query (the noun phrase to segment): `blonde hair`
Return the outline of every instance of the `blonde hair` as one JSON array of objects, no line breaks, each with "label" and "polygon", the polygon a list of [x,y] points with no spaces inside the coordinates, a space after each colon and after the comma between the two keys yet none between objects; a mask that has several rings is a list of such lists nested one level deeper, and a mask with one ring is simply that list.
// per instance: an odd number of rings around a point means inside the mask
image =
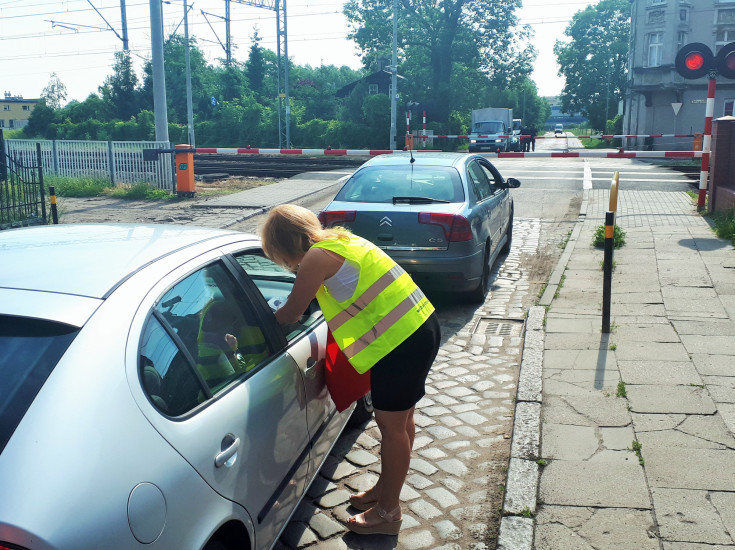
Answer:
[{"label": "blonde hair", "polygon": [[264,252],[273,261],[288,268],[288,260],[299,258],[305,254],[314,243],[329,239],[341,238],[345,239],[349,238],[349,231],[341,227],[323,228],[316,215],[308,209],[292,204],[283,204],[273,208],[260,229],[260,235]]}]

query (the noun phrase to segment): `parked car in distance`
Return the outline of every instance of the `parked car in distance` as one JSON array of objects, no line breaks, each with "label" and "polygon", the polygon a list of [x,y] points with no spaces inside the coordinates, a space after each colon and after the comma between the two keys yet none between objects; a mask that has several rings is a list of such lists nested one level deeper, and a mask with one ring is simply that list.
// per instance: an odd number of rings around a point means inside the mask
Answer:
[{"label": "parked car in distance", "polygon": [[422,288],[467,293],[473,300],[482,301],[488,293],[491,268],[499,254],[510,250],[513,220],[513,202],[509,189],[518,187],[521,182],[514,178],[505,179],[487,159],[477,154],[427,153],[399,153],[377,156],[363,164],[345,183],[334,198],[318,216],[324,226],[343,226],[378,245],[408,272]]},{"label": "parked car in distance", "polygon": [[557,134],[563,134],[564,132],[563,124],[559,123],[555,125],[554,133]]},{"label": "parked car in distance", "polygon": [[338,414],[326,390],[323,373],[327,327],[315,301],[297,324],[281,327],[271,310],[290,293],[295,276],[266,259],[255,236],[237,232],[170,225],[107,225],[46,226],[0,231],[0,380],[0,488],[0,549],[161,549],[180,550],[265,549],[272,548],[351,415],[353,407]]}]

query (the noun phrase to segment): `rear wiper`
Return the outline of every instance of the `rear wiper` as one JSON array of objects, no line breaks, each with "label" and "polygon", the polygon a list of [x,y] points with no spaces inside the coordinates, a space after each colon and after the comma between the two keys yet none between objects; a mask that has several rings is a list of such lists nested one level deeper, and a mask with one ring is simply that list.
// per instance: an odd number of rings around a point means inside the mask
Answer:
[{"label": "rear wiper", "polygon": [[442,203],[448,203],[452,202],[448,200],[436,199],[429,197],[407,196],[394,196],[392,200],[393,204],[396,204],[400,202],[405,202],[409,204],[419,204]]}]

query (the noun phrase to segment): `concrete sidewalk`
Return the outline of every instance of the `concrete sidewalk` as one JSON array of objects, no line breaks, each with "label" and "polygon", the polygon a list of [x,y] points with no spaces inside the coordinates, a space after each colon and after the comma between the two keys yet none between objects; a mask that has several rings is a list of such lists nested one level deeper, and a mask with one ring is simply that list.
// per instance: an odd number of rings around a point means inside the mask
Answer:
[{"label": "concrete sidewalk", "polygon": [[499,548],[550,550],[599,549],[704,550],[735,548],[735,267],[735,252],[729,242],[718,239],[685,193],[620,191],[617,223],[626,233],[626,245],[615,251],[610,334],[602,334],[602,251],[591,246],[595,228],[603,224],[609,198],[607,190],[586,190],[579,220],[539,306],[529,312]]}]

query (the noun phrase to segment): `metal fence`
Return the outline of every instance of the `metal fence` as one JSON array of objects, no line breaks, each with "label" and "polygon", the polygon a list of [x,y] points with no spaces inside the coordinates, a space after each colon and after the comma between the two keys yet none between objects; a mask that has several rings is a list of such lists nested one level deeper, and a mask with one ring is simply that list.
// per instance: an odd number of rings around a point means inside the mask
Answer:
[{"label": "metal fence", "polygon": [[43,171],[40,166],[41,156],[39,145],[32,155],[26,155],[27,159],[25,163],[12,155],[7,155],[0,149],[0,229],[40,224],[46,224],[46,203],[43,179]]},{"label": "metal fence", "polygon": [[162,154],[154,161],[143,161],[143,149],[172,149],[170,142],[143,141],[125,142],[127,141],[37,140],[25,140],[11,139],[5,141],[7,155],[27,164],[36,154],[36,144],[40,143],[42,166],[45,173],[65,177],[91,177],[108,179],[113,185],[145,182],[155,187],[174,192],[174,166],[171,154]]}]

